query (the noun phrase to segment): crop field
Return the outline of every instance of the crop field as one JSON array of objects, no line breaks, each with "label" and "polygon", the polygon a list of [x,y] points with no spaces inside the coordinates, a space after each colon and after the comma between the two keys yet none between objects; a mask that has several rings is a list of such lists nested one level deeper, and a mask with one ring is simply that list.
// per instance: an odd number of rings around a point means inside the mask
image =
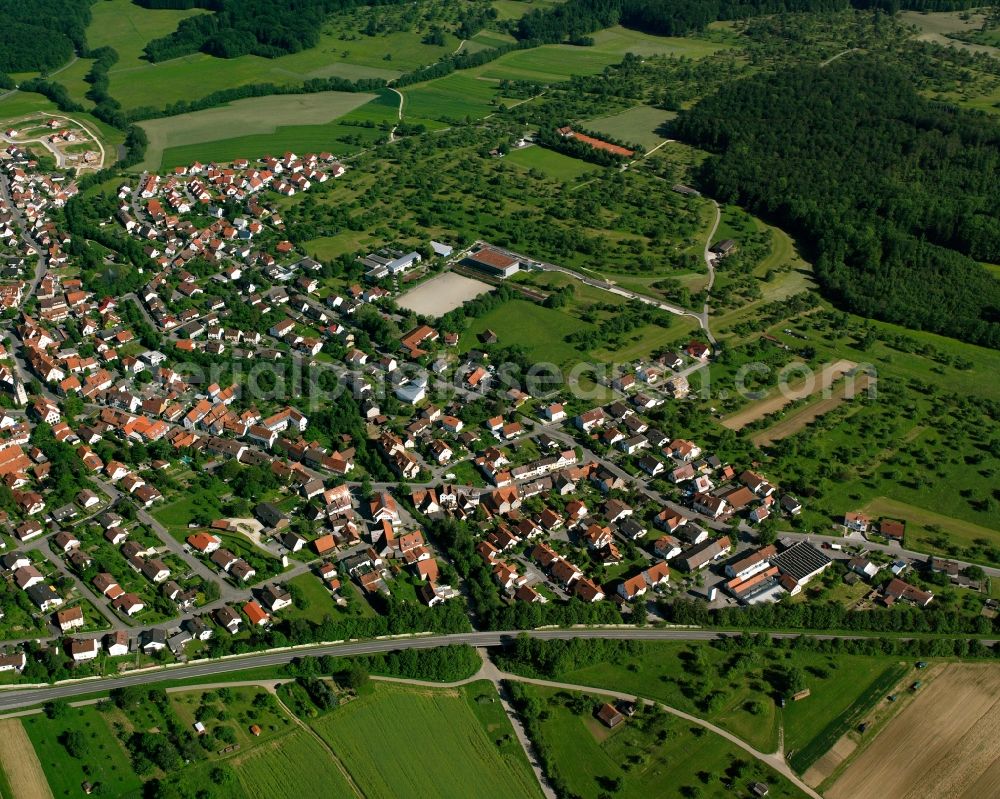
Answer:
[{"label": "crop field", "polygon": [[[23,726],[33,746],[53,792],[56,797],[77,796],[82,782],[100,783],[108,796],[124,797],[140,790],[141,782],[132,769],[126,752],[112,733],[103,714],[91,707],[70,710],[63,718],[51,720],[42,714],[23,718]],[[85,752],[82,758],[72,757],[59,740],[69,732],[80,732],[83,737]]]},{"label": "crop field", "polygon": [[649,150],[661,143],[667,138],[659,132],[664,125],[676,117],[676,113],[648,106],[637,106],[615,115],[593,119],[583,123],[586,128],[596,131],[626,142],[638,144]]},{"label": "crop field", "polygon": [[[154,64],[142,59],[142,50],[148,42],[173,31],[181,19],[204,11],[149,10],[135,5],[129,0],[108,0],[94,5],[92,22],[87,31],[90,47],[113,46],[121,56],[110,72],[110,92],[127,109],[151,105],[161,107],[202,97],[216,91],[252,83],[299,84],[311,78],[338,77],[353,80],[373,78],[391,80],[403,72],[438,60],[458,46],[458,39],[449,35],[444,46],[424,45],[418,33],[402,32],[375,37],[361,36],[346,38],[338,31],[324,31],[316,48],[272,59],[253,56],[221,59],[198,53]],[[74,95],[82,95],[87,85],[81,80],[92,62],[82,58],[55,77],[66,85]]]},{"label": "crop field", "polygon": [[415,121],[413,117],[435,120],[463,120],[468,116],[478,119],[495,111],[494,102],[498,92],[497,82],[475,77],[470,70],[455,73],[401,90],[405,97],[404,118],[408,121]]},{"label": "crop field", "polygon": [[244,792],[249,799],[300,799],[312,796],[347,797],[355,795],[353,790],[328,753],[315,738],[304,730],[296,730],[290,734],[256,747],[245,754],[237,755],[229,761],[235,769]]},{"label": "crop field", "polygon": [[0,721],[0,734],[3,738],[4,746],[0,748],[0,762],[14,796],[18,799],[52,799],[53,795],[36,752],[20,720],[16,718]]},{"label": "crop field", "polygon": [[812,695],[798,702],[789,703],[784,712],[785,734],[785,750],[790,764],[798,773],[803,773],[837,742],[843,734],[863,721],[866,714],[891,692],[908,671],[908,666],[898,663],[861,664],[857,658],[854,667],[846,670],[854,678],[848,683],[843,683],[841,691],[823,693],[816,697]]},{"label": "crop field", "polygon": [[[307,149],[302,139],[303,126],[318,133],[311,149],[323,148],[330,141],[322,126],[375,99],[376,94],[325,92],[304,95],[281,95],[243,99],[220,107],[144,122],[142,126],[148,135],[149,145],[143,168],[156,170],[161,164],[165,151],[172,147],[175,158],[179,147],[200,153],[206,142],[218,142],[229,155],[228,159],[263,155],[266,151],[240,152],[241,144],[250,139],[268,139],[276,154],[291,149]],[[226,138],[231,131],[239,131],[242,135],[237,139]],[[205,160],[213,160],[206,156],[199,156]],[[279,126],[278,120],[288,124]]]},{"label": "crop field", "polygon": [[997,795],[1000,790],[1000,669],[991,664],[950,664],[918,691],[915,699],[881,729],[874,740],[854,758],[842,775],[825,794],[829,799],[878,799],[889,796],[901,799],[922,799],[926,797],[946,797],[962,799]]},{"label": "crop field", "polygon": [[833,382],[855,367],[856,363],[844,359],[826,367],[821,374],[794,387],[788,387],[783,391],[761,400],[722,421],[723,426],[732,430],[739,430],[751,423],[778,411],[786,405],[797,400],[810,396],[832,386]]},{"label": "crop field", "polygon": [[370,692],[310,724],[334,750],[368,799],[403,796],[431,796],[460,799],[470,795],[470,785],[478,798],[540,797],[538,786],[523,755],[515,757],[503,753],[495,740],[514,733],[506,721],[498,729],[488,730],[475,710],[473,696],[482,696],[481,701],[490,702],[475,684],[459,690],[405,688],[397,685],[375,684]]},{"label": "crop field", "polygon": [[[580,695],[534,686],[523,686],[527,694],[543,702],[548,716],[538,722],[540,745],[547,752],[553,767],[573,794],[589,799],[609,795],[606,788],[615,784],[614,795],[628,799],[642,799],[646,797],[743,796],[743,790],[728,790],[717,781],[737,758],[747,760],[742,752],[720,737],[673,717],[654,719],[649,709],[611,731],[594,718],[590,709],[600,698],[591,694]],[[771,797],[799,797],[799,793],[777,775],[754,762],[749,768],[755,777],[768,782]],[[570,703],[575,695],[589,700],[582,713],[575,712]],[[698,775],[710,775],[704,786]],[[750,782],[750,774],[744,771],[743,781]],[[656,734],[646,726],[655,722]]]},{"label": "crop field", "polygon": [[549,177],[567,182],[596,171],[598,167],[581,160],[538,146],[530,146],[513,150],[505,157],[505,161],[527,169],[537,169]]},{"label": "crop field", "polygon": [[766,446],[801,431],[814,421],[868,388],[869,378],[866,374],[855,380],[835,385],[832,390],[832,396],[820,399],[792,413],[772,426],[752,436],[753,443],[758,446]]}]

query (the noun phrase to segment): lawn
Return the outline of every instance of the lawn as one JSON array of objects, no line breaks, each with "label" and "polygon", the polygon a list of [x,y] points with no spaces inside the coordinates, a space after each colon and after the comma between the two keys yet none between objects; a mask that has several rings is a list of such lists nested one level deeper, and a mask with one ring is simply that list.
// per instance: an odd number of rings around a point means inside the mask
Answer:
[{"label": "lawn", "polygon": [[526,348],[530,357],[536,362],[554,363],[563,366],[580,360],[581,353],[564,340],[565,336],[582,328],[592,327],[560,310],[548,309],[528,300],[511,300],[472,321],[462,337],[460,347],[464,351],[479,345],[476,336],[487,329],[492,329],[498,334],[500,346],[521,346]]},{"label": "lawn", "polygon": [[[300,618],[319,624],[328,616],[337,618],[348,615],[349,611],[336,605],[330,593],[317,575],[307,572],[296,577],[288,582],[288,586],[294,593],[295,603],[293,607],[281,612],[282,617],[291,619]],[[351,603],[356,608],[361,606],[368,607],[368,602]],[[341,590],[350,591],[350,583]]]},{"label": "lawn", "polygon": [[357,785],[369,799],[405,796],[468,797],[472,791],[480,799],[541,796],[540,791],[522,752],[509,743],[513,732],[507,720],[478,703],[489,704],[496,701],[491,689],[475,684],[456,690],[410,688],[382,683],[373,685],[370,692],[309,724],[337,753]]},{"label": "lawn", "polygon": [[[646,709],[611,731],[593,717],[593,709],[600,701],[599,697],[532,686],[521,686],[527,695],[540,704],[548,716],[537,722],[537,742],[547,755],[549,773],[555,772],[572,794],[591,799],[613,794],[624,799],[645,799],[649,797],[724,797],[749,795],[749,785],[756,780],[766,781],[773,797],[797,797],[802,795],[782,778],[718,736],[666,714]],[[736,760],[745,764],[737,776]]]},{"label": "lawn", "polygon": [[598,169],[594,165],[539,146],[530,146],[511,151],[506,157],[506,161],[527,169],[536,169],[552,178],[568,182]]},{"label": "lawn", "polygon": [[[80,786],[85,781],[101,784],[103,795],[119,797],[140,797],[141,781],[132,769],[126,752],[112,732],[104,715],[93,707],[69,709],[64,717],[52,720],[41,714],[24,718],[22,722],[39,758],[54,796],[58,799],[62,797],[76,797],[81,795]],[[83,737],[84,755],[80,758],[71,756],[61,741],[64,734],[78,731]]]},{"label": "lawn", "polygon": [[[280,707],[277,702],[264,688],[235,686],[212,690],[197,690],[170,692],[169,700],[174,712],[185,727],[191,729],[197,720],[204,724],[209,734],[218,736],[219,731],[224,728],[231,730],[232,739],[242,750],[282,736],[294,729],[294,723]],[[260,738],[253,736],[248,729],[254,724],[258,725],[262,730]],[[208,757],[216,757],[215,751],[225,745],[221,742]]]},{"label": "lawn", "polygon": [[355,794],[348,782],[329,754],[315,738],[302,729],[234,757],[229,761],[238,774],[240,784],[248,799],[300,799],[313,796],[344,797]]},{"label": "lawn", "polygon": [[[331,138],[328,126],[332,121],[375,99],[375,94],[336,92],[324,92],[304,95],[280,95],[243,99],[215,108],[144,122],[142,126],[148,135],[149,144],[143,169],[175,166],[195,160],[232,160],[238,157],[258,157],[269,152],[281,153],[289,149],[315,151],[328,148]],[[232,131],[239,131],[240,136],[230,137]]]},{"label": "lawn", "polygon": [[614,115],[593,119],[583,123],[584,127],[625,142],[638,144],[649,150],[662,143],[667,137],[661,135],[663,127],[670,121],[676,117],[676,113],[644,105],[635,107]]}]

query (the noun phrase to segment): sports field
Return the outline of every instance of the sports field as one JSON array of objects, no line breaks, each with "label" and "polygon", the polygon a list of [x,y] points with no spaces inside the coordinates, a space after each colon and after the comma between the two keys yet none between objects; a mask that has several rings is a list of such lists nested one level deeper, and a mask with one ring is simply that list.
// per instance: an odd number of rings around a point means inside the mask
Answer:
[{"label": "sports field", "polygon": [[830,799],[934,799],[976,799],[1000,794],[1000,668],[992,664],[956,664],[950,664],[918,691],[916,698],[878,732],[877,736],[850,764],[843,774],[825,794]]},{"label": "sports field", "polygon": [[[376,94],[324,92],[313,94],[281,95],[244,99],[216,108],[141,123],[149,138],[149,146],[142,168],[150,170],[182,164],[197,159],[207,161],[260,156],[269,151],[260,149],[261,145],[270,144],[276,154],[290,149],[308,150],[327,149],[331,138],[321,127],[376,99]],[[307,136],[304,129],[314,129],[312,138]],[[169,150],[170,158],[165,160],[163,155]],[[229,138],[238,131],[238,138]]]},{"label": "sports field", "polygon": [[505,717],[493,716],[491,724],[484,724],[486,710],[500,707],[493,686],[476,683],[461,689],[421,689],[381,683],[373,685],[371,692],[310,723],[323,739],[334,749],[367,799],[427,796],[461,799],[473,795],[482,799],[540,798],[539,787],[516,741],[511,748],[506,739],[514,733]]},{"label": "sports field", "polygon": [[621,141],[638,144],[649,150],[666,140],[667,136],[661,135],[663,126],[676,117],[676,113],[648,106],[637,106],[618,114],[594,119],[583,123],[586,128],[615,138]]},{"label": "sports field", "polygon": [[451,272],[446,272],[425,282],[397,298],[397,305],[418,314],[433,316],[440,316],[472,299],[484,293],[491,291],[493,287],[486,283]]}]

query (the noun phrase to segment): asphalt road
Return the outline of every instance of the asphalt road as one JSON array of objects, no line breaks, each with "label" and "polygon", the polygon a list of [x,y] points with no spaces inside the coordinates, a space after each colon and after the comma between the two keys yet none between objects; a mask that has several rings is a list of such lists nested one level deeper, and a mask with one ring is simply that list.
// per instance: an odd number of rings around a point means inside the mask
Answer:
[{"label": "asphalt road", "polygon": [[[358,641],[303,647],[296,649],[250,655],[230,659],[144,672],[120,677],[84,681],[41,688],[3,690],[0,694],[0,712],[12,711],[57,699],[68,699],[82,695],[125,687],[172,680],[212,677],[234,671],[285,664],[298,657],[326,655],[340,657],[406,649],[426,649],[452,644],[466,644],[476,647],[500,646],[511,641],[521,634],[540,639],[596,638],[662,641],[705,641],[738,635],[742,633],[699,629],[621,628],[574,628],[526,631],[498,631],[418,635],[407,637]],[[809,636],[820,639],[877,637],[881,636],[819,634]],[[771,632],[772,638],[796,638],[799,633]],[[987,646],[996,642],[983,640]]]}]

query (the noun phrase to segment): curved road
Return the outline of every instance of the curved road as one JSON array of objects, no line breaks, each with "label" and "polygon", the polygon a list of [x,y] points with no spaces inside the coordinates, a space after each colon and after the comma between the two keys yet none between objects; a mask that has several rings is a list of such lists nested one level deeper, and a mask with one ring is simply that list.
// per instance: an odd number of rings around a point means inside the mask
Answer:
[{"label": "curved road", "polygon": [[[667,640],[706,641],[743,635],[741,631],[721,631],[690,628],[657,629],[626,627],[572,628],[523,631],[496,631],[447,634],[421,634],[392,638],[313,645],[173,667],[146,670],[120,677],[87,679],[37,688],[5,688],[0,694],[0,712],[15,710],[55,699],[63,699],[130,686],[173,680],[215,676],[244,669],[283,665],[299,657],[333,656],[340,657],[408,649],[426,649],[452,644],[466,644],[476,647],[493,647],[507,644],[521,634],[540,639],[595,638],[662,641]],[[881,636],[821,634],[802,633],[816,639],[852,639]],[[778,639],[800,637],[801,633],[771,632],[772,637]],[[996,641],[983,639],[983,644],[990,645]]]}]

